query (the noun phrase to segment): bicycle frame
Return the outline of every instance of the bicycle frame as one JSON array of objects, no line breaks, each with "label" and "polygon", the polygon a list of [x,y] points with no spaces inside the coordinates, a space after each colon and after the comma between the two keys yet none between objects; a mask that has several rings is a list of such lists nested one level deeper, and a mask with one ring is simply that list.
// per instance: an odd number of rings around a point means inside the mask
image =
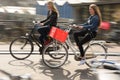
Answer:
[{"label": "bicycle frame", "polygon": [[[14,58],[19,60],[23,60],[27,58],[33,53],[35,45],[34,47],[34,43],[35,44],[39,47],[40,50],[41,46],[38,39],[37,38],[34,32],[35,31],[35,27],[34,27],[30,30],[32,31],[28,31],[30,32],[25,34],[27,35],[21,36],[13,40],[10,45],[9,49],[10,53]],[[22,56],[16,54],[18,54],[25,54]],[[16,48],[16,46],[17,45],[20,47]]]},{"label": "bicycle frame", "polygon": [[[80,51],[79,53],[78,49],[76,49],[70,39],[69,35],[68,34],[66,41],[64,42],[68,45],[66,46],[70,46],[68,47],[72,50],[73,54],[79,57],[80,55]],[[66,32],[70,33],[70,32],[72,28],[73,27],[68,26],[65,30]]]},{"label": "bicycle frame", "polygon": [[69,37],[69,34],[67,39],[66,42],[66,43],[72,51],[74,54],[74,55],[79,56],[80,56],[80,51],[79,53],[78,49],[75,48]]},{"label": "bicycle frame", "polygon": [[[44,62],[48,67],[52,68],[56,68],[61,66],[67,61],[68,57],[68,53],[71,53],[67,50],[71,50],[70,51],[72,50],[74,58],[76,61],[80,61],[81,60],[80,56],[80,52],[71,41],[70,38],[70,36],[68,35],[66,40],[65,42],[61,42],[53,38],[53,42],[52,42],[45,47],[43,51],[42,57]],[[106,53],[106,48],[101,45],[102,44],[95,42],[94,44],[93,41],[89,41],[87,45],[86,47],[85,45],[85,57],[87,60],[86,59],[86,64],[90,67],[95,67],[93,66],[97,67],[101,66],[103,63],[101,65],[101,63],[97,65],[96,64],[92,64],[91,61],[93,62],[95,59],[95,61],[101,59],[106,59],[106,55],[107,51]],[[65,31],[69,33],[67,34],[69,34],[72,28],[73,27],[67,26],[69,27],[64,30]],[[97,45],[98,49],[100,45],[100,52],[98,51],[96,51],[96,45]],[[56,56],[61,56],[59,55],[63,55],[62,57],[56,58]],[[60,44],[60,48],[58,50],[56,46],[58,45],[58,48]],[[51,54],[49,56],[45,54],[47,53]],[[53,45],[53,47],[50,51],[50,46],[51,48]],[[92,34],[91,35],[90,33],[91,37],[93,37]],[[101,53],[104,54],[102,56]],[[55,50],[53,49],[54,47],[55,49]],[[103,51],[101,52],[101,49]],[[64,59],[61,58],[65,57],[64,58]],[[88,33],[89,35],[89,30]],[[62,49],[61,47],[62,44]],[[97,53],[99,54],[96,54]],[[55,62],[57,63],[54,63]]]},{"label": "bicycle frame", "polygon": [[[65,42],[69,47],[72,51],[75,56],[79,57],[80,55],[80,53],[78,49],[76,48],[75,47],[71,41],[69,36],[68,34],[66,41]],[[85,46],[85,50],[88,46],[90,47],[92,43],[97,43],[99,42],[89,41],[86,47]],[[68,26],[65,30],[66,32],[70,33],[70,32],[72,28],[73,27]],[[105,47],[102,43],[103,42],[100,42],[98,43]],[[90,49],[93,51],[94,51],[92,48]],[[91,36],[92,36],[92,35],[91,34]]]},{"label": "bicycle frame", "polygon": [[[32,29],[30,32],[31,33],[26,33],[26,35],[21,37],[28,38],[32,43],[35,42],[35,44],[39,47],[40,47],[40,43],[38,39],[36,37],[34,33],[36,31],[34,25]],[[27,42],[22,46],[24,47],[27,43]]]}]

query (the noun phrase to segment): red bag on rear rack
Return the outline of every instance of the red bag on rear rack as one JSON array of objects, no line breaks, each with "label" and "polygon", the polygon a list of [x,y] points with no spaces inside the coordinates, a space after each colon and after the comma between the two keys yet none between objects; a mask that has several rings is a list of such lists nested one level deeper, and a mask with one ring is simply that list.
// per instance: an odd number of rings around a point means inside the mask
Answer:
[{"label": "red bag on rear rack", "polygon": [[104,22],[106,21],[102,22],[99,28],[105,30],[109,30],[110,28],[110,23],[108,22]]}]

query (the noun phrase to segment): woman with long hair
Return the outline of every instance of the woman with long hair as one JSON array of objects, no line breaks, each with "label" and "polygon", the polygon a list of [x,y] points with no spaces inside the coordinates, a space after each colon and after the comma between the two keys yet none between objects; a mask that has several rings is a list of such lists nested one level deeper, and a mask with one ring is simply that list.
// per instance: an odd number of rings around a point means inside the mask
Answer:
[{"label": "woman with long hair", "polygon": [[[90,41],[91,39],[92,41],[92,38],[95,38],[97,34],[98,30],[99,25],[100,26],[102,19],[101,17],[101,13],[99,8],[96,4],[92,4],[89,6],[89,10],[90,16],[87,21],[87,22],[79,26],[73,26],[76,28],[80,29],[80,31],[74,32],[74,38],[77,45],[79,49],[81,56],[80,55],[81,62],[80,60],[80,65],[85,63],[85,53],[83,48],[83,44],[84,44]],[[88,34],[88,30],[92,31],[91,32],[91,34]],[[79,37],[83,36],[81,37],[84,37],[80,40],[79,41]],[[92,37],[91,36],[92,33]]]},{"label": "woman with long hair", "polygon": [[[39,24],[35,25],[36,28],[37,26],[38,31],[40,34],[40,35],[39,39],[41,44],[42,44],[42,48],[43,48],[44,44],[44,41],[48,39],[48,37],[47,36],[52,26],[57,26],[57,22],[59,15],[59,13],[55,5],[52,1],[49,1],[47,4],[48,11],[47,18],[46,19],[41,21]],[[41,49],[40,49],[41,52],[43,50]]]}]

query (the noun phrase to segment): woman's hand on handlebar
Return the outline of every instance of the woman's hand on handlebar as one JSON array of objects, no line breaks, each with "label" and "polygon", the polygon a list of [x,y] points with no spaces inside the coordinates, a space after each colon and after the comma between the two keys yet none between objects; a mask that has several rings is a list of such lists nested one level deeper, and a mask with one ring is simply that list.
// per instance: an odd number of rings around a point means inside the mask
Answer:
[{"label": "woman's hand on handlebar", "polygon": [[74,24],[69,26],[72,26],[74,28],[83,29],[83,26],[78,26],[80,25],[78,25]]},{"label": "woman's hand on handlebar", "polygon": [[83,29],[83,26],[78,26],[79,29]]},{"label": "woman's hand on handlebar", "polygon": [[38,23],[42,26],[45,24],[43,23]]},{"label": "woman's hand on handlebar", "polygon": [[40,22],[40,21],[33,21],[34,24],[39,24],[37,25],[43,26],[45,24]]}]

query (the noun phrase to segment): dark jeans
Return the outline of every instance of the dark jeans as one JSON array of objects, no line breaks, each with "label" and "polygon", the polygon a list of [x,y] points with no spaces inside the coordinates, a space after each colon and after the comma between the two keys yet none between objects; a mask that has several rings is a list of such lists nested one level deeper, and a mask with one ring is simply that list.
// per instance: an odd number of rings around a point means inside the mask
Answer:
[{"label": "dark jeans", "polygon": [[[83,30],[75,32],[74,31],[73,37],[74,35],[74,39],[78,47],[81,54],[81,57],[84,57],[85,53],[83,48],[83,44],[84,44],[88,42],[93,38],[96,37],[97,32],[93,31],[92,33],[93,35],[92,37],[89,33],[88,35],[88,30]],[[80,41],[79,37],[83,37]]]},{"label": "dark jeans", "polygon": [[40,35],[39,39],[42,45],[44,44],[44,40],[47,40],[47,36],[50,30],[50,27],[46,26],[41,26],[38,30],[38,31],[40,34]]}]

